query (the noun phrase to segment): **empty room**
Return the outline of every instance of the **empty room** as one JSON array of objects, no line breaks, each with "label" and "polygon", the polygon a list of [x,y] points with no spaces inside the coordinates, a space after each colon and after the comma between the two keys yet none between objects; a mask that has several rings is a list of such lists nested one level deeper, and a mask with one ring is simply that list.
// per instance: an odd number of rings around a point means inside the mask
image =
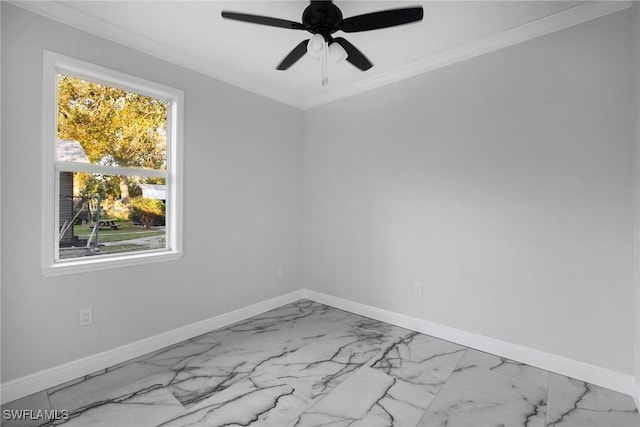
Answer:
[{"label": "empty room", "polygon": [[69,426],[143,427],[174,426],[640,427],[640,2],[629,1],[2,1],[0,43],[1,422],[4,427]]}]

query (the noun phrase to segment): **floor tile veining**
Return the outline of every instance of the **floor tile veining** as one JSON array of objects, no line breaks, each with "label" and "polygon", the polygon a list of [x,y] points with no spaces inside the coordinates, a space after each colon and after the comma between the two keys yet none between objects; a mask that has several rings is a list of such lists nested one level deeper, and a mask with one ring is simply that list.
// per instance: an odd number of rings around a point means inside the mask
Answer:
[{"label": "floor tile veining", "polygon": [[10,427],[63,426],[151,427],[160,426],[271,426],[276,427],[331,426],[482,427],[486,426],[569,427],[640,427],[640,417],[632,399],[628,396],[583,382],[310,301],[301,300],[296,302],[126,362],[5,405],[2,409],[40,409],[68,411],[68,419],[3,421],[2,425]]}]

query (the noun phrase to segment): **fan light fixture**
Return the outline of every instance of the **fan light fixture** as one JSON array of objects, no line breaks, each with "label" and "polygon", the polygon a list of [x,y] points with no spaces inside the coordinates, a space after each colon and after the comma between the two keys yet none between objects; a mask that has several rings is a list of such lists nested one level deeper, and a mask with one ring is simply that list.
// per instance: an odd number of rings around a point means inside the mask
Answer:
[{"label": "fan light fixture", "polygon": [[327,64],[329,60],[335,63],[346,59],[350,64],[363,71],[370,69],[373,65],[360,50],[342,37],[333,37],[333,33],[340,31],[347,33],[360,32],[385,28],[417,22],[423,19],[423,6],[378,11],[350,17],[345,19],[340,9],[331,1],[312,0],[304,10],[302,16],[302,23],[278,18],[234,12],[222,11],[223,18],[241,21],[249,23],[296,30],[303,30],[312,34],[311,38],[302,41],[292,49],[277,67],[278,70],[285,70],[289,68],[307,53],[311,56],[321,60],[322,66],[322,85],[327,84]]},{"label": "fan light fixture", "polygon": [[310,39],[307,45],[307,51],[309,55],[315,58],[319,58],[323,55],[325,47],[326,42],[324,38],[321,34],[314,34]]},{"label": "fan light fixture", "polygon": [[335,64],[343,61],[347,59],[348,55],[345,49],[339,44],[339,43],[335,42],[329,45],[329,55],[331,62]]},{"label": "fan light fixture", "polygon": [[328,62],[330,61],[334,64],[338,63],[346,59],[348,55],[345,49],[338,43],[334,42],[330,44],[326,41],[324,36],[316,32],[309,40],[307,44],[307,53],[312,57],[320,60],[322,68],[322,85],[328,84]]}]

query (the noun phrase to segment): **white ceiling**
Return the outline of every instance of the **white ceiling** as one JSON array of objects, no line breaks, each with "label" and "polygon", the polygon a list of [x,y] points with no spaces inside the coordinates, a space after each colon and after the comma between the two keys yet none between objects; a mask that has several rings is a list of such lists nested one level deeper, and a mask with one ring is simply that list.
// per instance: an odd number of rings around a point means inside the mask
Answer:
[{"label": "white ceiling", "polygon": [[577,24],[630,6],[631,1],[468,1],[409,2],[405,1],[334,1],[346,17],[387,9],[423,5],[424,21],[402,26],[358,33],[340,34],[361,50],[375,65],[364,73],[346,62],[329,66],[329,84],[322,87],[320,62],[306,55],[285,72],[274,69],[288,52],[301,41],[310,37],[308,32],[252,24],[222,19],[220,15],[222,10],[269,16],[300,22],[302,13],[309,1],[292,0],[286,1],[50,1],[43,2],[18,1],[14,4],[76,27],[283,102],[302,108],[308,108],[375,87],[405,78]]}]

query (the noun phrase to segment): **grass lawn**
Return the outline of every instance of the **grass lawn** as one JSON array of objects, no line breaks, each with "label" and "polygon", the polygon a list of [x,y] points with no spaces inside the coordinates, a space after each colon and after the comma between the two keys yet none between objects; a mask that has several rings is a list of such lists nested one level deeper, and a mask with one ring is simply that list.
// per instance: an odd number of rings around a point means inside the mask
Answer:
[{"label": "grass lawn", "polygon": [[[143,226],[134,224],[130,221],[116,221],[118,228],[117,230],[105,229],[99,229],[99,239],[100,243],[113,242],[155,236],[165,236],[165,231],[164,227],[155,227],[147,231]],[[74,234],[83,239],[88,239],[94,226],[92,225],[74,225]]]}]

